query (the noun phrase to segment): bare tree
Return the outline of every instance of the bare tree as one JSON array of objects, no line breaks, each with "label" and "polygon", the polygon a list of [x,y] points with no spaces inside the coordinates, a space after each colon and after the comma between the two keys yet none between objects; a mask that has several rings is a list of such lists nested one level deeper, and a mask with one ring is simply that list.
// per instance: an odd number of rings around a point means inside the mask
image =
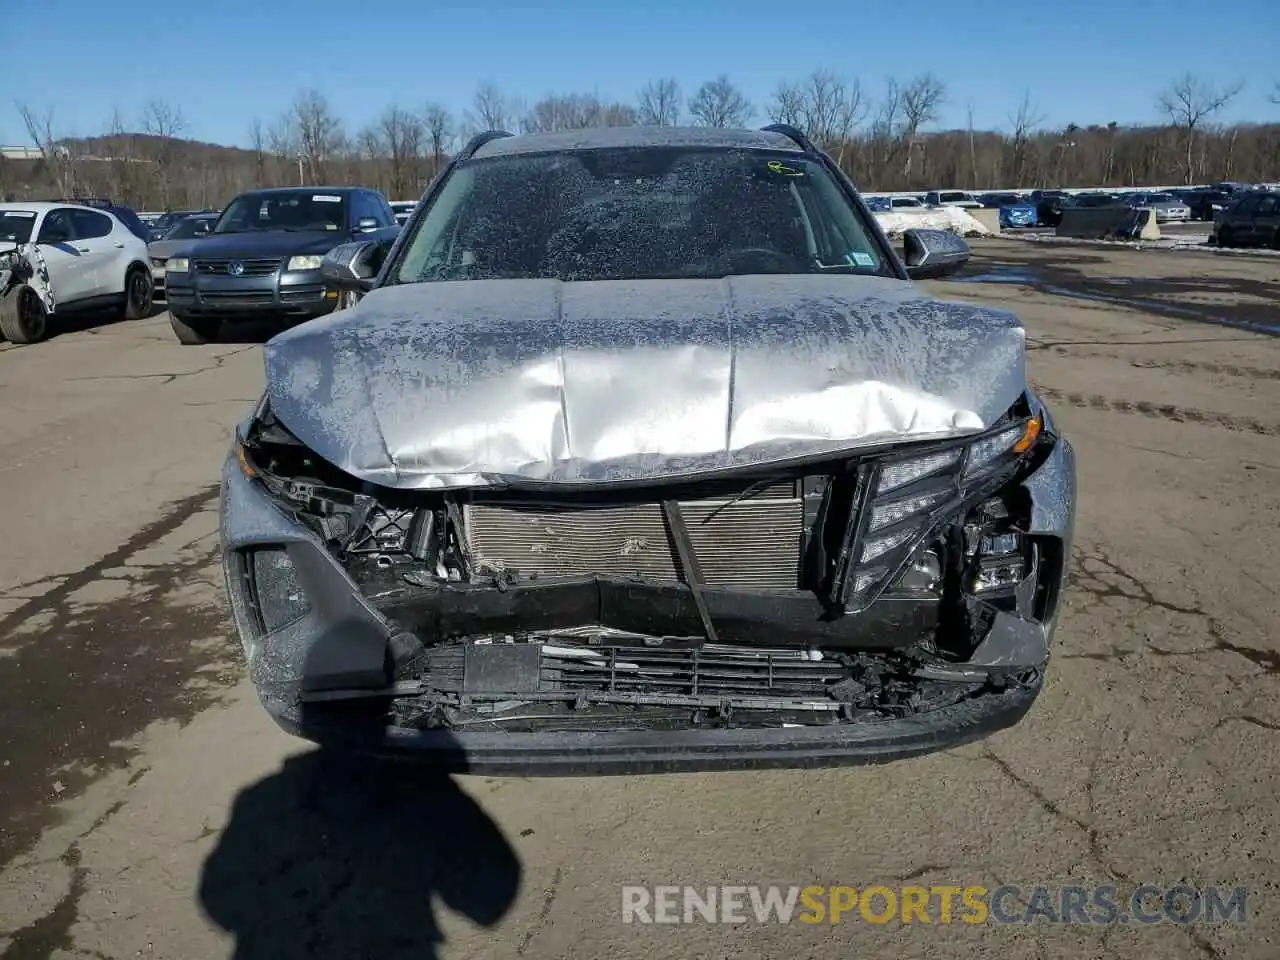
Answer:
[{"label": "bare tree", "polygon": [[295,131],[298,155],[304,167],[306,177],[314,184],[322,183],[326,177],[328,164],[338,156],[345,142],[341,121],[334,113],[326,97],[315,89],[308,89],[298,95],[290,109],[290,118]]},{"label": "bare tree", "polygon": [[449,110],[438,103],[428,102],[423,110],[423,120],[426,135],[432,154],[432,177],[442,167],[444,155],[454,137],[454,120]]},{"label": "bare tree", "polygon": [[726,128],[746,125],[753,111],[753,107],[743,92],[731,82],[726,74],[721,74],[717,78],[703,83],[690,102],[688,109],[695,123],[701,126]]},{"label": "bare tree", "polygon": [[514,101],[509,98],[492,82],[485,81],[478,86],[472,100],[472,110],[469,116],[470,123],[478,132],[507,129],[515,124],[519,111]]},{"label": "bare tree", "polygon": [[568,94],[551,94],[538,101],[521,120],[521,129],[527,133],[563,130],[635,125],[637,118],[637,109],[628,104],[604,102],[595,94],[572,93]]},{"label": "bare tree", "polygon": [[1190,185],[1194,182],[1196,172],[1195,153],[1196,138],[1202,126],[1239,94],[1243,87],[1241,82],[1220,88],[1189,73],[1175,81],[1157,100],[1158,107],[1169,117],[1171,125],[1180,132],[1184,142],[1186,183]]},{"label": "bare tree", "polygon": [[833,152],[838,163],[843,165],[845,152],[854,129],[865,117],[867,110],[860,81],[847,82],[829,70],[817,70],[798,83],[781,83],[776,90],[768,112],[773,121],[800,126],[811,138]]},{"label": "bare tree", "polygon": [[945,85],[929,72],[915,78],[901,90],[901,106],[903,117],[903,139],[906,151],[906,157],[903,170],[903,181],[910,181],[915,152],[921,129],[937,120],[940,108],[945,96]]},{"label": "bare tree", "polygon": [[179,107],[162,100],[152,100],[145,105],[142,116],[142,131],[154,139],[148,146],[150,154],[156,165],[161,191],[161,201],[165,209],[172,208],[172,174],[180,147],[180,137],[187,131],[187,123]]},{"label": "bare tree", "polygon": [[882,167],[887,167],[893,158],[896,147],[898,131],[902,121],[903,100],[901,87],[895,78],[890,77],[886,79],[885,94],[876,113],[871,130],[872,144]]},{"label": "bare tree", "polygon": [[266,186],[266,150],[267,134],[261,119],[255,117],[251,123],[249,133],[250,143],[254,156],[254,184],[258,187]]},{"label": "bare tree", "polygon": [[1012,167],[1016,186],[1020,187],[1027,186],[1029,142],[1032,133],[1045,119],[1033,103],[1029,91],[1025,91],[1016,114],[1010,117],[1010,122],[1013,129],[1013,160]]},{"label": "bare tree", "polygon": [[390,189],[397,198],[407,196],[412,189],[416,187],[418,166],[422,152],[425,130],[422,118],[397,106],[392,106],[385,111],[379,122],[382,142],[385,146],[390,165]]},{"label": "bare tree", "polygon": [[43,163],[52,174],[59,193],[63,196],[73,195],[76,187],[76,167],[75,158],[68,147],[60,143],[54,133],[54,112],[52,106],[38,113],[34,107],[20,103],[16,105],[29,136],[41,155]]},{"label": "bare tree", "polygon": [[640,91],[638,97],[638,122],[643,125],[652,126],[674,126],[679,122],[682,106],[682,94],[678,82],[673,78],[663,78],[647,83]]}]

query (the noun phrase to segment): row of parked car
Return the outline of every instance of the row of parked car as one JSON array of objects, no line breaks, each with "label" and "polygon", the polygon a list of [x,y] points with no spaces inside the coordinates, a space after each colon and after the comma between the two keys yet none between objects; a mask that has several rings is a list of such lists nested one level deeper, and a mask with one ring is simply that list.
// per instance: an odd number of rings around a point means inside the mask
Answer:
[{"label": "row of parked car", "polygon": [[339,292],[320,277],[321,259],[334,247],[351,239],[393,237],[416,204],[402,202],[396,210],[379,191],[357,187],[297,187],[250,191],[237,197],[224,210],[174,211],[144,219],[128,207],[100,197],[0,203],[0,335],[14,343],[31,343],[47,337],[51,318],[90,309],[114,309],[126,320],[149,315],[157,293],[166,298],[174,334],[182,343],[202,343],[215,336],[224,321],[261,319],[297,322],[323,315],[339,306]]},{"label": "row of parked car", "polygon": [[1158,222],[1212,221],[1247,194],[1264,191],[1248,184],[1225,181],[1212,186],[1160,191],[1140,190],[1077,192],[1054,189],[976,193],[960,190],[937,190],[922,194],[902,194],[867,198],[873,210],[890,211],[954,206],[964,208],[995,208],[1001,210],[1000,221],[1003,228],[1034,227],[1055,227],[1060,223],[1063,209],[1121,206],[1137,209],[1153,209]]}]

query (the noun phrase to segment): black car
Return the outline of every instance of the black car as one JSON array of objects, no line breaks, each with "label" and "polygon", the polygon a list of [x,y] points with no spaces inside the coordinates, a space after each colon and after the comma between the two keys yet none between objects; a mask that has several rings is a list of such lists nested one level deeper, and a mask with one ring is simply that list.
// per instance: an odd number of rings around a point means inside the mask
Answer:
[{"label": "black car", "polygon": [[1225,210],[1235,202],[1238,197],[1224,190],[1210,189],[1202,190],[1188,191],[1182,200],[1191,208],[1191,220],[1212,221],[1219,212]]},{"label": "black car", "polygon": [[219,211],[210,209],[205,210],[171,211],[163,213],[150,224],[150,240],[161,240],[178,223],[190,217],[199,216],[218,216]]},{"label": "black car", "polygon": [[1063,190],[1035,190],[1030,194],[1029,202],[1036,206],[1037,216],[1037,224],[1041,226],[1056,227],[1061,221],[1064,202],[1067,195]]},{"label": "black car", "polygon": [[183,344],[199,344],[217,335],[222,323],[249,320],[305,321],[331,312],[338,304],[338,289],[325,283],[320,273],[321,258],[334,247],[354,238],[385,231],[392,237],[398,229],[393,211],[384,196],[375,190],[357,187],[296,187],[258,190],[237,196],[224,210],[210,234],[170,253],[166,262],[166,289],[173,331]]},{"label": "black car", "polygon": [[1269,247],[1280,251],[1280,191],[1257,191],[1250,193],[1237,195],[1238,199],[1229,207],[1216,215],[1211,239],[1220,247],[1247,246]]}]

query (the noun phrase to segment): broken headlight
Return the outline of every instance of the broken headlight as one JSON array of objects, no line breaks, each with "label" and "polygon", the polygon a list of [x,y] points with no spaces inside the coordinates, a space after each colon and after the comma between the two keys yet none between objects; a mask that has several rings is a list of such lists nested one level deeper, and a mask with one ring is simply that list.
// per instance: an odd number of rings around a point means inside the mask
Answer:
[{"label": "broken headlight", "polygon": [[969,505],[977,505],[1012,478],[1041,438],[1043,424],[1039,416],[1025,416],[963,444],[870,462],[861,467],[859,508],[852,518],[845,549],[835,574],[833,595],[848,613],[858,612],[894,583],[915,591],[937,581],[941,562],[935,551],[921,546],[943,521],[956,518]]}]

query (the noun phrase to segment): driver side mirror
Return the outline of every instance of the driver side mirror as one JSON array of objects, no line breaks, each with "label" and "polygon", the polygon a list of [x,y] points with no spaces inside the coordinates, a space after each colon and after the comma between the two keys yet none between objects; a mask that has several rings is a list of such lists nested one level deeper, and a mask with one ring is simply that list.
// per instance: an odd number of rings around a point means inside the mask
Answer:
[{"label": "driver side mirror", "polygon": [[378,229],[380,225],[376,219],[367,217],[358,219],[356,227],[356,231],[360,233],[368,233]]},{"label": "driver side mirror", "polygon": [[971,257],[971,249],[963,238],[949,231],[917,228],[905,230],[903,237],[903,258],[908,274],[913,280],[942,278],[954,274],[964,267]]}]

